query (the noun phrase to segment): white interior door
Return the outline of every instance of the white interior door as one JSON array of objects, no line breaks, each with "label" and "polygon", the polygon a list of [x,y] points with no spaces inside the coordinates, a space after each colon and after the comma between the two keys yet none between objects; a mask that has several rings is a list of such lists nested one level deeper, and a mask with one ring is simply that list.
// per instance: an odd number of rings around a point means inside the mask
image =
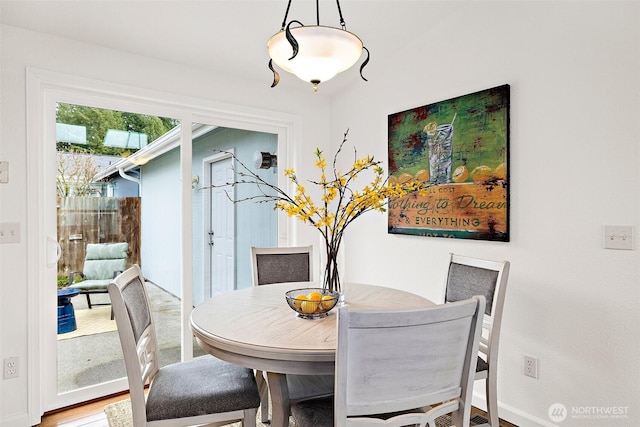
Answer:
[{"label": "white interior door", "polygon": [[234,289],[235,285],[234,267],[235,263],[235,243],[234,238],[235,232],[234,209],[234,191],[232,186],[227,184],[234,181],[232,157],[228,155],[219,158],[210,163],[210,173],[212,185],[209,210],[209,252],[211,277],[210,290],[210,296],[214,296]]}]

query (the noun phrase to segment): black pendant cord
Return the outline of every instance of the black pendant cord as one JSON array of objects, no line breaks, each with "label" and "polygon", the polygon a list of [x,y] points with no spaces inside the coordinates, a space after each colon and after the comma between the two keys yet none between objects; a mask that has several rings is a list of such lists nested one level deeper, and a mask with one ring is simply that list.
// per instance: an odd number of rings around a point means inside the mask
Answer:
[{"label": "black pendant cord", "polygon": [[346,25],[344,20],[343,17],[340,5],[339,0],[336,0],[338,12],[339,12],[340,22],[342,29],[346,30]]},{"label": "black pendant cord", "polygon": [[281,31],[285,29],[287,19],[291,4],[292,0],[289,0],[288,3],[284,17],[281,27]]},{"label": "black pendant cord", "polygon": [[[342,29],[346,29],[346,24],[343,17],[339,0],[336,0],[337,7],[339,15],[340,21],[340,25]],[[284,30],[287,24],[288,13],[289,13],[292,0],[289,0],[287,6],[285,13],[284,18],[281,25],[281,30]],[[319,1],[320,0],[316,0],[316,18],[317,26],[320,26]]]}]

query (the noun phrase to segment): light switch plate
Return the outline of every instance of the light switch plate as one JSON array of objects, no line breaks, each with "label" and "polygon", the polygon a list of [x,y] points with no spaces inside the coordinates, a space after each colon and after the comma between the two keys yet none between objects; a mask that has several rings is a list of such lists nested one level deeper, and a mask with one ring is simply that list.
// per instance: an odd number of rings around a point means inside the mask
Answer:
[{"label": "light switch plate", "polygon": [[11,243],[20,243],[20,223],[0,223],[0,244]]},{"label": "light switch plate", "polygon": [[633,250],[633,227],[629,226],[604,226],[604,248],[608,249],[629,250]]}]

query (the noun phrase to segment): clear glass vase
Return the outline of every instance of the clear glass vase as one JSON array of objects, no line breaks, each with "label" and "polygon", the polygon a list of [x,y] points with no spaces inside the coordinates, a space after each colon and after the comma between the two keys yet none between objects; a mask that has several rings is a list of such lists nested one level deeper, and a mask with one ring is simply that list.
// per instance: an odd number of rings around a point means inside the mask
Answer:
[{"label": "clear glass vase", "polygon": [[344,295],[340,276],[339,261],[339,247],[328,245],[325,244],[323,260],[323,268],[324,268],[322,280],[323,289],[339,293],[339,299],[338,304],[344,304]]}]

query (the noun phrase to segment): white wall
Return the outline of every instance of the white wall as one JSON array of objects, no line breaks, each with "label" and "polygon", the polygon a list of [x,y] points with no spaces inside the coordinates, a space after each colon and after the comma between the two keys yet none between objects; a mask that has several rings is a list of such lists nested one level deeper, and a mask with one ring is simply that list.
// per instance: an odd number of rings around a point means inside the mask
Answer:
[{"label": "white wall", "polygon": [[[372,213],[359,219],[348,233],[346,279],[404,288],[436,300],[441,294],[447,256],[450,251],[512,261],[512,267],[505,312],[500,356],[499,393],[503,416],[524,426],[548,423],[547,408],[555,401],[571,407],[629,407],[626,420],[566,419],[561,426],[634,426],[640,424],[639,267],[638,251],[603,251],[601,225],[608,224],[638,225],[639,186],[638,164],[640,67],[639,3],[635,2],[527,2],[497,3],[482,1],[465,8],[419,40],[408,40],[393,58],[376,58],[374,45],[366,74],[370,81],[354,83],[353,89],[332,100],[307,92],[272,91],[261,82],[247,82],[196,70],[4,26],[0,28],[0,160],[10,162],[10,184],[0,184],[0,222],[19,222],[26,237],[30,230],[25,229],[27,164],[25,140],[25,66],[29,66],[138,87],[234,104],[293,113],[301,116],[304,148],[297,151],[292,163],[299,171],[314,170],[308,151],[339,142],[343,131],[349,126],[351,142],[385,160],[387,114],[506,83],[511,84],[511,243],[494,243],[386,235],[386,216]],[[26,358],[31,356],[27,344],[27,261],[28,253],[25,239],[20,244],[0,245],[0,357],[21,356],[23,375],[17,379],[0,381],[0,425],[20,425],[28,410]],[[521,375],[523,354],[540,358],[540,379],[534,380]],[[301,244],[319,242],[314,234],[301,227],[297,240]]]},{"label": "white wall", "polygon": [[[266,82],[239,81],[234,77],[215,75],[211,73],[115,51],[96,46],[48,36],[3,25],[0,29],[0,159],[10,163],[9,184],[0,184],[0,222],[19,222],[22,232],[22,242],[15,244],[0,245],[0,350],[0,358],[18,356],[21,361],[21,375],[18,379],[0,380],[0,426],[27,426],[30,413],[35,414],[39,408],[29,407],[28,390],[29,381],[28,358],[52,357],[29,348],[28,328],[34,320],[27,317],[28,308],[37,302],[28,300],[27,282],[30,276],[37,273],[27,269],[27,260],[37,252],[36,248],[28,248],[27,241],[30,231],[27,227],[27,182],[37,171],[27,169],[26,124],[26,67],[30,67],[165,93],[168,99],[174,97],[187,97],[214,103],[216,107],[227,106],[231,109],[241,105],[243,111],[253,108],[263,112],[286,113],[298,118],[305,125],[294,130],[298,134],[291,140],[302,140],[314,147],[325,147],[329,140],[329,99],[320,94],[314,94],[307,90],[295,93],[287,90],[271,90]],[[292,163],[301,169],[311,169],[312,158],[294,148],[288,155]],[[294,237],[303,245],[317,242],[316,235],[309,230],[297,230],[294,225]],[[45,242],[45,236],[37,236],[38,241]]]},{"label": "white wall", "polygon": [[175,296],[181,296],[181,268],[180,263],[181,241],[180,158],[179,147],[154,159],[142,167],[140,192],[141,198],[141,267],[144,277]]},{"label": "white wall", "polygon": [[[503,322],[498,382],[502,416],[524,426],[551,421],[546,412],[552,403],[562,403],[569,409],[628,407],[628,419],[567,418],[560,426],[640,426],[640,314],[639,251],[618,251],[602,249],[602,225],[621,225],[638,227],[640,178],[638,173],[640,133],[640,2],[482,2],[463,8],[421,39],[407,41],[392,58],[376,58],[374,46],[369,46],[373,57],[367,71],[369,82],[356,83],[350,91],[332,100],[332,139],[335,144],[344,130],[350,127],[350,139],[362,153],[369,152],[382,159],[387,159],[387,115],[393,113],[503,84],[511,84],[511,242],[495,243],[394,235],[386,234],[386,215],[369,214],[355,222],[348,232],[346,248],[347,280],[369,282],[405,289],[432,298],[441,298],[448,252],[512,261]],[[524,354],[539,357],[539,380],[522,375]],[[482,382],[475,387],[482,395]]]}]

